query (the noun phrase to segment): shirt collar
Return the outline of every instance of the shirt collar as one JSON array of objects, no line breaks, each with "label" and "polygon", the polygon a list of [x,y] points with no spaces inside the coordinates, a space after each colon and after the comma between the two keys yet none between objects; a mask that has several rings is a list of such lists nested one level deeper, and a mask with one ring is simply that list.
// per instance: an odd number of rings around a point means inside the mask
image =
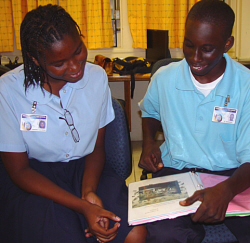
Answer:
[{"label": "shirt collar", "polygon": [[[231,59],[227,53],[224,53],[223,57],[224,56],[226,60],[226,67],[224,75],[222,79],[219,83],[217,87],[215,89],[215,95],[217,95],[227,97],[227,95],[230,95],[230,97],[233,97],[233,91],[234,89],[231,81],[235,71],[234,69],[234,65],[231,64],[235,61]],[[176,88],[180,90],[194,91],[195,87],[191,79],[189,71],[189,66],[186,61],[187,60],[183,59],[180,64],[176,73],[176,79],[175,77],[176,83]],[[182,73],[185,75],[180,75],[180,73]],[[184,78],[179,78],[182,77]]]},{"label": "shirt collar", "polygon": [[227,62],[225,71],[224,76],[220,83],[218,84],[215,95],[217,95],[227,97],[227,95],[230,95],[230,97],[233,97],[234,91],[234,85],[233,78],[231,77],[235,77],[236,72],[235,67],[233,64],[234,60],[231,59],[227,53],[225,53],[224,56]]},{"label": "shirt collar", "polygon": [[[39,85],[34,85],[36,86],[31,86],[27,89],[26,94],[27,99],[33,102],[33,101],[37,101],[40,104],[46,104],[50,102],[53,99],[54,95],[44,89],[41,89]],[[75,83],[71,83],[67,82],[63,87],[62,89],[66,89],[70,88],[75,89],[80,89],[84,88],[87,84],[89,80],[89,71],[90,67],[89,63],[86,63],[84,73],[84,77]]]}]

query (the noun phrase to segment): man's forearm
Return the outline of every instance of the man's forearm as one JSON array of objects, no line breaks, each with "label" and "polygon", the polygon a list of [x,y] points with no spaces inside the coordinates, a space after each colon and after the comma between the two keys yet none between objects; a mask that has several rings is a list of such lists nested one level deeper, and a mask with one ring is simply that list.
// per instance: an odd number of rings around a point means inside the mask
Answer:
[{"label": "man's forearm", "polygon": [[143,139],[143,143],[151,142],[155,140],[155,137],[158,130],[159,132],[160,125],[161,127],[161,122],[159,120],[152,118],[148,117],[144,117],[143,119],[142,117],[142,121]]},{"label": "man's forearm", "polygon": [[250,163],[247,162],[247,163],[242,164],[234,173],[229,179],[225,181],[232,194],[232,198],[245,190],[250,187]]}]

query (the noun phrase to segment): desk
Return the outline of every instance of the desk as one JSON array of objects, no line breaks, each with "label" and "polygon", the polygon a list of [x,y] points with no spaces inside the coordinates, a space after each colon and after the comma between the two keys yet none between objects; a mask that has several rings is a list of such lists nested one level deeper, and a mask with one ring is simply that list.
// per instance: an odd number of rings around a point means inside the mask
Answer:
[{"label": "desk", "polygon": [[[123,82],[124,84],[124,95],[125,105],[125,109],[127,116],[130,130],[131,132],[131,76],[129,75],[125,75],[121,76],[118,74],[114,74],[110,76],[108,76],[108,81],[111,82]],[[149,81],[150,79],[150,73],[146,74],[135,74],[135,81]]]},{"label": "desk", "polygon": [[250,61],[237,61],[240,63],[245,66],[249,69],[250,69]]}]

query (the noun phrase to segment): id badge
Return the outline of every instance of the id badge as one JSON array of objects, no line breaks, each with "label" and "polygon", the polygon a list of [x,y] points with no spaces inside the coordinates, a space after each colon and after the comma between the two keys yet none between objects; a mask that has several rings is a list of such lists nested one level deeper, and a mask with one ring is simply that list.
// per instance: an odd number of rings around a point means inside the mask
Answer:
[{"label": "id badge", "polygon": [[42,132],[46,132],[47,128],[47,115],[28,114],[21,114],[21,118],[20,129],[22,131],[31,131]]},{"label": "id badge", "polygon": [[236,119],[237,115],[237,109],[232,108],[220,107],[214,107],[214,111],[213,113],[212,120],[213,122],[224,123],[231,124],[235,124]]}]

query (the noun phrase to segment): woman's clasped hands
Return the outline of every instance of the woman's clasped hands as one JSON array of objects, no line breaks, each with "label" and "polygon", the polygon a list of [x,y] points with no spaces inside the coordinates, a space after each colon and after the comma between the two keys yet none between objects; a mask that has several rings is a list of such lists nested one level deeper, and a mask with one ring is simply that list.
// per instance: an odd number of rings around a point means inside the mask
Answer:
[{"label": "woman's clasped hands", "polygon": [[[87,237],[95,236],[98,242],[108,242],[114,239],[117,235],[120,224],[119,222],[121,219],[113,213],[104,209],[103,206],[101,199],[93,192],[89,192],[84,196],[83,200],[84,199],[90,203],[88,210],[86,210],[85,216],[88,223],[88,227],[85,231]],[[110,219],[111,220],[116,222],[112,228],[109,228],[110,223]]]}]

